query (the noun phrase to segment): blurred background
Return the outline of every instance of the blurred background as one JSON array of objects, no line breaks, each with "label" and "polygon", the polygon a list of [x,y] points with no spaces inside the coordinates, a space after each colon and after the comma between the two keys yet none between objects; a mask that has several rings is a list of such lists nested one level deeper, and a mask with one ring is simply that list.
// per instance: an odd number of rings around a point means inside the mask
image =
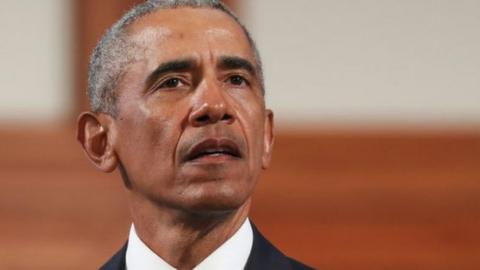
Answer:
[{"label": "blurred background", "polygon": [[[272,167],[265,173],[255,194],[252,219],[269,239],[288,254],[320,269],[480,269],[480,82],[480,0],[418,0],[414,1],[374,0],[318,0],[276,1],[232,0],[227,3],[239,14],[257,41],[265,66],[268,105],[275,111],[277,136]],[[86,109],[86,73],[89,53],[105,29],[138,0],[0,0],[0,168],[0,232],[0,269],[98,269],[126,240],[130,222],[121,180],[117,174],[101,174],[89,164],[75,140],[75,119],[79,112]]]}]

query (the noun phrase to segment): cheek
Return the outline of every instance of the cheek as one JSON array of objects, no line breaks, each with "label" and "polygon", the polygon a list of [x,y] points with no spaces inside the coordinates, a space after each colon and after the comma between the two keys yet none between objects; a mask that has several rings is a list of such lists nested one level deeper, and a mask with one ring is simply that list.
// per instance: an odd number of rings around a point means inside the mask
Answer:
[{"label": "cheek", "polygon": [[180,136],[181,120],[175,110],[161,105],[163,104],[156,104],[141,109],[146,112],[144,120],[144,126],[142,129],[145,134],[148,144],[144,150],[145,154],[151,158],[150,162],[155,166],[159,166],[166,163],[171,166],[174,159],[175,150]]},{"label": "cheek", "polygon": [[249,148],[249,151],[251,166],[256,167],[261,165],[261,159],[264,147],[264,126],[265,110],[263,102],[257,97],[246,98],[238,99],[234,107],[240,124]]},{"label": "cheek", "polygon": [[150,188],[157,183],[159,179],[167,179],[172,173],[174,155],[179,136],[178,122],[174,115],[159,104],[139,103],[134,110],[130,110],[128,114],[124,117],[119,118],[121,125],[119,152],[119,157],[128,169],[129,176],[136,182],[140,182]]},{"label": "cheek", "polygon": [[264,150],[265,149],[264,144],[264,115],[263,110],[262,112],[258,112],[254,117],[255,121],[251,131],[251,137],[253,141],[252,144],[255,149],[254,148],[255,154],[255,159],[256,165],[261,166],[261,162]]}]

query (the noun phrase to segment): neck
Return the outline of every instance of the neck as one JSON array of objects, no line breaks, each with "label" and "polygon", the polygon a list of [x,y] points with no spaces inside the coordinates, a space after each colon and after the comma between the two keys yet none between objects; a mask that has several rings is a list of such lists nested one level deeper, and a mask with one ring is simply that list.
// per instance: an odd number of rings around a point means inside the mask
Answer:
[{"label": "neck", "polygon": [[151,201],[136,198],[130,198],[131,212],[134,225],[138,236],[148,247],[169,264],[178,269],[192,269],[228,239],[241,227],[248,215],[251,199],[249,199],[241,206],[237,209],[220,213],[193,213],[177,209],[173,209],[161,206]]}]

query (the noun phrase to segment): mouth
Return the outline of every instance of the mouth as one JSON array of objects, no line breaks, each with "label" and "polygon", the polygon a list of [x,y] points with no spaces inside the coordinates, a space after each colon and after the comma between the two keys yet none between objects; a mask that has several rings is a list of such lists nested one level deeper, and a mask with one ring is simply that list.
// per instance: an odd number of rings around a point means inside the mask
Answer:
[{"label": "mouth", "polygon": [[184,159],[185,162],[208,161],[223,161],[242,158],[242,154],[237,144],[233,141],[229,139],[221,139],[211,138],[202,141],[194,145],[190,149]]}]

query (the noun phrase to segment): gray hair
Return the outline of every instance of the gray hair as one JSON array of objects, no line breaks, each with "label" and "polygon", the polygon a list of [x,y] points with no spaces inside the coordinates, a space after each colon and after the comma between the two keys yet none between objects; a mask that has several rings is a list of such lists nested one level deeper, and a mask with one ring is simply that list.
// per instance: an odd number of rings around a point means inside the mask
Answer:
[{"label": "gray hair", "polygon": [[116,117],[117,112],[116,107],[116,101],[117,97],[115,89],[119,81],[125,72],[127,68],[135,59],[135,45],[129,41],[129,37],[126,32],[126,28],[135,21],[140,18],[159,9],[173,9],[181,7],[208,8],[219,10],[225,13],[237,22],[244,32],[253,51],[261,83],[262,92],[264,95],[264,87],[262,66],[258,50],[253,39],[248,31],[235,14],[231,11],[219,0],[147,0],[147,1],[134,7],[122,16],[104,35],[98,43],[91,56],[88,73],[88,93],[91,110],[96,113],[104,112]]}]

